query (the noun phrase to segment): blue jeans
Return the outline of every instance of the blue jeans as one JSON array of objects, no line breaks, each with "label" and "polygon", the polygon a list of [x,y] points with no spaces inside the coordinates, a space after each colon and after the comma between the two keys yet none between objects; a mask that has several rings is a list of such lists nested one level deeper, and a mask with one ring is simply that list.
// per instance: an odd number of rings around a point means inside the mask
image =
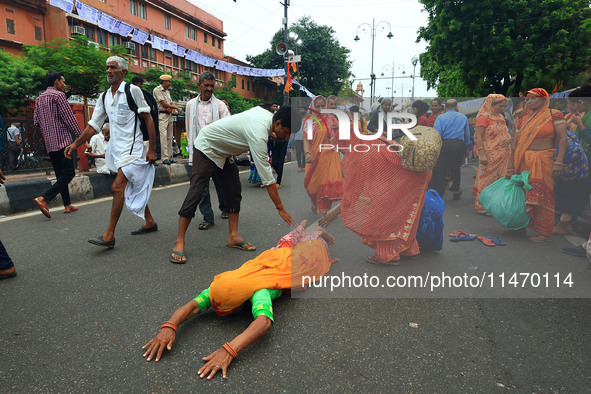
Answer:
[{"label": "blue jeans", "polygon": [[1,241],[0,242],[0,270],[3,270],[8,269],[13,267],[14,265]]}]

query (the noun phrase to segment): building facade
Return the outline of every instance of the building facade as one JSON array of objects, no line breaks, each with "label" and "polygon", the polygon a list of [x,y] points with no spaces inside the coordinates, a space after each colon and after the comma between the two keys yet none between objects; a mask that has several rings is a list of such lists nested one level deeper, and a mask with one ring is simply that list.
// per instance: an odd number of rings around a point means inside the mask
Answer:
[{"label": "building facade", "polygon": [[[96,44],[107,47],[123,44],[127,49],[131,58],[130,68],[133,73],[141,73],[147,67],[160,67],[170,73],[182,71],[191,73],[195,81],[201,72],[208,70],[213,72],[219,83],[230,81],[232,74],[191,61],[168,50],[162,51],[153,48],[150,35],[144,45],[131,41],[131,33],[126,38],[102,28],[96,23],[89,22],[80,16],[77,10],[70,12],[49,4],[46,0],[0,0],[0,17],[4,25],[0,30],[0,49],[15,54],[22,52],[23,45],[35,45],[58,38],[70,38],[74,35],[83,35]],[[173,42],[183,47],[214,59],[222,59],[235,64],[250,66],[234,58],[223,58],[225,34],[223,30],[223,22],[185,0],[82,0],[83,3],[107,15],[159,38]],[[257,97],[265,101],[274,94],[271,89],[277,90],[276,84],[265,78],[256,78],[265,82],[255,83],[255,78],[250,76],[236,75],[238,83],[235,91],[245,98]]]}]

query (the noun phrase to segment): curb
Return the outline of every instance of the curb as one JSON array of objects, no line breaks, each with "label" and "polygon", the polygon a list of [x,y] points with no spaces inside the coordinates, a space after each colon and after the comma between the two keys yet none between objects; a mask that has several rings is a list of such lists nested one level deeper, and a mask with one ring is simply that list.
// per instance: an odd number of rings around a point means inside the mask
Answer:
[{"label": "curb", "polygon": [[[57,180],[53,178],[41,178],[39,179],[7,182],[0,189],[0,215],[6,215],[29,211],[38,210],[32,199],[42,195]],[[111,195],[111,187],[116,175],[94,174],[78,175],[69,183],[70,196],[73,203],[94,199]],[[165,166],[161,165],[155,168],[154,187],[179,183],[189,181],[192,167],[187,164],[173,164]],[[54,200],[49,203],[50,208],[64,205],[62,199],[59,194]]]}]

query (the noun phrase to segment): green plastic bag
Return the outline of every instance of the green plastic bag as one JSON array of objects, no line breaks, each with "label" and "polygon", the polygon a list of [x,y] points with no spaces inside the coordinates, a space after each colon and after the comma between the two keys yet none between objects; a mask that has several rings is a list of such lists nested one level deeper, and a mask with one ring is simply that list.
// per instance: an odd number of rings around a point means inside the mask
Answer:
[{"label": "green plastic bag", "polygon": [[504,227],[511,230],[517,230],[526,227],[529,223],[531,218],[526,211],[526,198],[524,189],[530,191],[533,187],[528,183],[529,171],[524,171],[520,174],[515,174],[510,179],[502,178],[496,181],[484,189],[480,195],[479,201],[482,207],[491,215]]}]

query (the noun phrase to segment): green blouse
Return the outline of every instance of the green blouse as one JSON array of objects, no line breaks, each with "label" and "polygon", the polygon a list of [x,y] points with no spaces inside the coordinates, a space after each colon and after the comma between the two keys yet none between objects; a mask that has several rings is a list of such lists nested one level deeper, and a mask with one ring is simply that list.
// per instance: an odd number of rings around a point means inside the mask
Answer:
[{"label": "green blouse", "polygon": [[[252,306],[252,313],[255,320],[259,315],[264,315],[274,322],[273,314],[272,301],[282,295],[282,289],[260,289],[254,293],[250,299]],[[209,295],[210,288],[207,288],[199,295],[193,299],[198,305],[201,312],[211,307],[211,303]]]}]

